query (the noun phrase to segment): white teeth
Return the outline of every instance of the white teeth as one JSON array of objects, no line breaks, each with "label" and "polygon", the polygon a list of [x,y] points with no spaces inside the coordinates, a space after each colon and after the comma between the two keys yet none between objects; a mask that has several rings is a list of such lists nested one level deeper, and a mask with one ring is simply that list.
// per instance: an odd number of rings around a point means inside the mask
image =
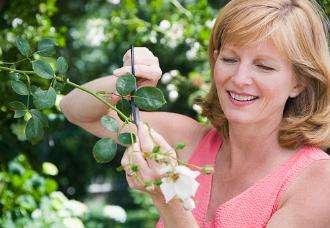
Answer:
[{"label": "white teeth", "polygon": [[245,96],[236,94],[232,92],[229,92],[232,98],[239,101],[249,101],[254,99],[258,97],[255,96]]}]

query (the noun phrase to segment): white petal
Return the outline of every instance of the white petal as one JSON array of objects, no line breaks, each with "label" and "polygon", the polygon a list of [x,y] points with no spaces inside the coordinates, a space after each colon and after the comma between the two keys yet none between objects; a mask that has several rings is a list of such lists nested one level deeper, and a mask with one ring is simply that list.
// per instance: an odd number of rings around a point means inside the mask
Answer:
[{"label": "white petal", "polygon": [[185,199],[183,202],[183,205],[185,209],[190,211],[195,208],[195,203],[193,199],[191,198],[187,198],[189,199]]},{"label": "white petal", "polygon": [[162,167],[161,167],[159,171],[161,175],[165,174],[165,173],[173,171],[173,168],[170,166],[164,166]]},{"label": "white petal", "polygon": [[161,191],[163,194],[165,198],[166,203],[167,203],[175,196],[175,192],[174,183],[172,182],[170,182],[166,180],[163,180],[168,178],[163,178],[162,180],[162,184],[160,186]]},{"label": "white petal", "polygon": [[196,180],[192,180],[191,183],[191,188],[192,194],[194,197],[198,188],[199,184]]},{"label": "white petal", "polygon": [[182,175],[188,176],[194,178],[195,178],[200,175],[200,172],[198,171],[194,171],[185,166],[180,165],[180,166],[175,167],[175,171]]},{"label": "white petal", "polygon": [[196,185],[191,182],[195,180],[191,178],[187,178],[186,176],[181,176],[176,180],[175,185],[175,190],[176,194],[179,198],[183,200],[190,197],[194,195],[195,186]]}]

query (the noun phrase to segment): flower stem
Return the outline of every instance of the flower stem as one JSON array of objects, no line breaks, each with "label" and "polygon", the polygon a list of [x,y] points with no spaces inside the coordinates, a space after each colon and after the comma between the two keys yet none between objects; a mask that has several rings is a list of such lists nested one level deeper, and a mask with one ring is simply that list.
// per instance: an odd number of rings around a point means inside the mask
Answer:
[{"label": "flower stem", "polygon": [[0,70],[1,69],[8,71],[12,71],[20,73],[22,73],[25,74],[23,73],[30,74],[35,74],[35,72],[33,71],[26,71],[14,69],[6,67],[0,66]]},{"label": "flower stem", "polygon": [[0,61],[0,65],[1,64],[13,65],[24,61],[28,59],[28,57],[23,59],[22,59],[15,62],[10,62]]},{"label": "flower stem", "polygon": [[[59,76],[55,76],[56,80],[60,81],[72,86],[85,92],[91,95],[100,101],[108,107],[116,111],[118,114],[119,115],[128,122],[131,122],[129,118],[118,109],[116,107],[109,103],[103,98],[97,94],[79,85],[72,82],[68,79],[65,81],[60,77]],[[35,74],[35,72],[33,71],[28,71],[13,69],[6,67],[0,66],[0,69],[4,69],[3,70],[16,72],[24,74]]]},{"label": "flower stem", "polygon": [[100,101],[104,104],[109,108],[113,109],[114,110],[127,121],[130,122],[130,119],[118,109],[114,106],[106,101],[104,98],[93,92],[79,85],[72,82],[68,79],[64,82],[66,83],[85,92],[91,95]]}]

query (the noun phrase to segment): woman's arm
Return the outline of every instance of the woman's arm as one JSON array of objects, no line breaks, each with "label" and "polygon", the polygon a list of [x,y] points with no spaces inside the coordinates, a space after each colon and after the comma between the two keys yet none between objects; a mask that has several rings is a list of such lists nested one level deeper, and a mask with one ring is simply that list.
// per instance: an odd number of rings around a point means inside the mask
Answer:
[{"label": "woman's arm", "polygon": [[[61,99],[60,108],[69,121],[81,127],[87,131],[99,137],[110,137],[117,141],[117,134],[107,130],[101,125],[100,120],[103,115],[108,115],[116,119],[120,125],[123,124],[115,111],[108,110],[102,103],[93,97],[77,89],[75,89]],[[180,153],[180,159],[185,159],[189,157],[190,153],[208,129],[207,127],[201,126],[198,122],[193,119],[180,114],[164,112],[146,112],[140,111],[141,121],[148,123],[158,132],[165,137],[172,146],[179,142],[183,142],[187,145]],[[136,65],[135,70],[136,75],[139,86],[156,86],[157,82],[161,75],[161,71],[159,67],[158,60],[148,49],[136,47],[135,50],[135,61]],[[108,76],[96,79],[81,86],[94,91],[104,91],[110,94],[116,92],[116,81],[119,76],[124,74],[130,70],[129,62],[130,58],[129,50],[124,56],[124,66],[114,71],[115,76]],[[135,126],[130,126],[125,128],[125,130],[135,132]]]},{"label": "woman's arm", "polygon": [[158,210],[166,228],[197,228],[199,227],[196,221],[191,212],[184,209],[181,202],[177,199],[173,199],[167,204],[162,200],[158,198],[152,197],[154,204]]},{"label": "woman's arm", "polygon": [[[174,150],[161,135],[143,123],[139,126],[137,142],[127,148],[122,158],[121,163],[126,173],[126,178],[130,188],[138,189],[147,193],[150,195],[163,220],[165,227],[170,228],[196,228],[198,225],[195,219],[190,211],[185,210],[182,201],[178,199],[179,195],[177,195],[173,198],[168,198],[169,201],[166,203],[161,189],[165,190],[164,194],[168,194],[169,189],[161,184],[159,188],[155,183],[153,187],[148,189],[144,183],[163,178],[168,178],[172,175],[167,173],[166,174],[161,171],[164,167],[177,166],[178,164],[175,158],[177,157]],[[160,151],[166,152],[169,156],[166,163],[162,162],[157,162],[150,157],[148,155],[156,145],[160,147]],[[132,164],[137,165],[138,169],[133,172],[131,168]],[[173,183],[178,179],[173,179]]]},{"label": "woman's arm", "polygon": [[293,184],[288,190],[290,192],[288,198],[284,202],[280,209],[273,215],[266,228],[279,228],[277,227],[286,228],[311,228],[309,227],[325,228],[330,227],[330,160],[321,160],[319,161],[315,161]]}]

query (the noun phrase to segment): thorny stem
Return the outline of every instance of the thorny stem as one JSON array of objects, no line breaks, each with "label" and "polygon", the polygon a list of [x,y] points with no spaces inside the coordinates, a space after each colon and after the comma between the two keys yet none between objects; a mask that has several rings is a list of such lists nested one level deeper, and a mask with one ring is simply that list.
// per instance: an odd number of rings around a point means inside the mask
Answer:
[{"label": "thorny stem", "polygon": [[[126,122],[131,122],[130,118],[129,118],[118,109],[114,106],[106,101],[103,97],[99,96],[98,94],[83,87],[79,85],[72,82],[68,79],[65,81],[60,77],[55,75],[54,79],[65,83],[83,91],[91,95],[100,101],[108,107],[116,111],[125,121]],[[35,74],[35,72],[33,71],[27,71],[14,69],[6,67],[0,66],[0,70],[1,69],[8,71],[11,71],[21,73],[27,76],[27,74]],[[28,78],[28,82],[30,83],[30,81]],[[4,63],[2,62],[0,62],[0,63]]]}]

